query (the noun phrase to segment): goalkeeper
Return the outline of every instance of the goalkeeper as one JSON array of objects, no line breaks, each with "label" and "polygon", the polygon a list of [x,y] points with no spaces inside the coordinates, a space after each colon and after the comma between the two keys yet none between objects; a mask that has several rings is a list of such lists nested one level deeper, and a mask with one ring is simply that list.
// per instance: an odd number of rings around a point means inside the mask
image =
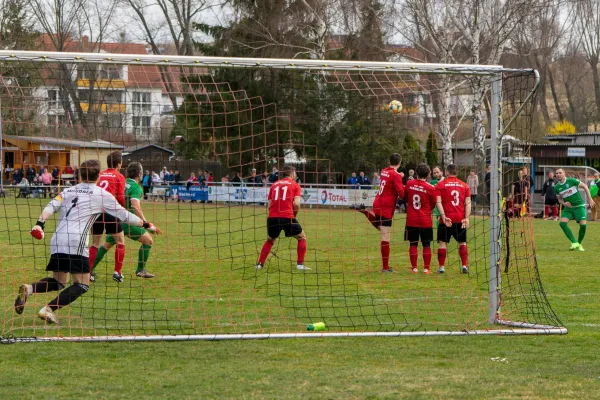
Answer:
[{"label": "goalkeeper", "polygon": [[[143,174],[143,168],[141,164],[137,162],[131,162],[128,166],[126,172],[127,176],[125,188],[125,200],[127,210],[134,214],[145,222],[145,218],[141,208],[141,199],[143,196],[143,190],[140,184]],[[138,264],[136,272],[136,277],[147,278],[154,278],[155,275],[148,272],[145,268],[153,244],[153,240],[150,234],[143,228],[122,224],[122,226],[125,236],[142,244],[138,252]],[[107,236],[105,244],[99,250],[93,266],[95,268],[106,254],[116,243],[112,236]],[[160,234],[163,232],[156,228],[156,233]]]},{"label": "goalkeeper", "polygon": [[[586,230],[586,209],[585,204],[578,189],[582,188],[585,192],[589,200],[590,206],[594,208],[594,202],[589,189],[586,184],[574,178],[567,178],[564,170],[560,168],[556,170],[556,175],[558,182],[554,188],[559,202],[562,206],[560,218],[560,227],[571,242],[570,250],[575,250],[584,251],[581,244],[585,236]],[[574,219],[580,226],[578,236],[578,240],[575,240],[572,232],[568,226],[568,221]]]}]

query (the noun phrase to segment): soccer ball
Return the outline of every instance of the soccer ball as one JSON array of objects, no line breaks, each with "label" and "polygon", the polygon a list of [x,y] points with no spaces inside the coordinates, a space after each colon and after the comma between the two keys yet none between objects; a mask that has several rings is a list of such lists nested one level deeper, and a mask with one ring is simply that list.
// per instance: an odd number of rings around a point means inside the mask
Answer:
[{"label": "soccer ball", "polygon": [[397,114],[401,112],[402,110],[402,104],[401,102],[397,100],[394,100],[390,102],[388,107],[389,111],[393,114]]}]

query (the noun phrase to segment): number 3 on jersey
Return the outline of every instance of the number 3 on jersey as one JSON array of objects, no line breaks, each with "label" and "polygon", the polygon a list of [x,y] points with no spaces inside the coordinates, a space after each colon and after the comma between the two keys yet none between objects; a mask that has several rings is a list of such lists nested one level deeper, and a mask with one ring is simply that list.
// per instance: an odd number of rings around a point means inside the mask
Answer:
[{"label": "number 3 on jersey", "polygon": [[[288,187],[286,186],[285,186],[282,188],[283,196],[281,200],[285,201],[287,196]],[[280,186],[276,186],[278,187],[275,187],[275,193],[274,200],[279,200],[279,198]]]},{"label": "number 3 on jersey", "polygon": [[458,191],[452,189],[451,194],[454,198],[451,202],[452,205],[456,207],[457,206],[459,205],[460,201],[460,195]]}]

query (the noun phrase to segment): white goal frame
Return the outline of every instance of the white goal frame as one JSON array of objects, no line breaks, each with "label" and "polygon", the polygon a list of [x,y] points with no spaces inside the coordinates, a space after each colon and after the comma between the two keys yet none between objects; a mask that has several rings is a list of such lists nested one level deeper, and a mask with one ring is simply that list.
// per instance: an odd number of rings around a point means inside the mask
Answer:
[{"label": "white goal frame", "polygon": [[[489,128],[491,141],[491,170],[490,241],[489,286],[489,313],[488,318],[490,325],[503,325],[511,328],[485,330],[405,332],[371,332],[248,334],[184,335],[114,336],[82,337],[51,337],[12,339],[0,338],[0,342],[8,343],[16,341],[25,342],[93,342],[98,341],[213,340],[286,338],[359,337],[441,336],[543,334],[567,334],[567,328],[507,321],[499,317],[500,294],[502,286],[500,260],[502,245],[499,239],[501,230],[502,215],[501,204],[502,171],[500,143],[504,134],[531,100],[540,82],[538,72],[530,69],[508,69],[498,65],[439,64],[423,63],[372,62],[350,61],[238,58],[191,56],[152,55],[127,54],[43,52],[16,51],[0,50],[0,62],[23,61],[39,62],[44,61],[78,63],[141,65],[164,66],[251,68],[268,68],[306,70],[345,70],[371,72],[388,72],[485,76],[491,80],[491,119]],[[535,74],[536,83],[519,108],[503,128],[502,123],[502,84],[503,74],[525,72]]]}]

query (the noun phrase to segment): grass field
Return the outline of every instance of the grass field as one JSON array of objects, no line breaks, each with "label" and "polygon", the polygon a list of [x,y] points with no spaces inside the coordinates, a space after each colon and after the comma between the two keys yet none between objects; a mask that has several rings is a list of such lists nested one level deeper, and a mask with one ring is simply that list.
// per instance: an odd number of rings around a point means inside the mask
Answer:
[{"label": "grass field", "polygon": [[[451,250],[451,272],[445,276],[409,275],[405,247],[401,240],[402,217],[396,218],[392,254],[399,273],[381,277],[376,234],[361,215],[350,212],[307,210],[300,217],[310,238],[307,263],[315,269],[308,274],[293,272],[294,244],[283,239],[266,271],[256,272],[252,267],[264,237],[264,209],[196,207],[144,203],[148,217],[167,230],[165,236],[158,238],[148,269],[158,274],[155,281],[140,281],[130,276],[120,287],[109,279],[112,257],[101,268],[101,277],[92,290],[69,309],[59,311],[59,329],[47,329],[34,315],[49,296],[34,297],[23,318],[13,315],[12,303],[17,285],[43,275],[48,249],[41,243],[34,244],[27,233],[42,206],[34,200],[16,203],[4,204],[5,218],[0,219],[0,299],[2,303],[4,336],[155,333],[301,332],[307,321],[325,320],[332,330],[390,330],[487,328],[487,283],[485,247],[490,240],[483,221],[474,220],[470,233],[472,269],[468,278],[457,273],[456,251]],[[19,344],[1,347],[0,398],[68,398],[88,396],[108,398],[475,398],[527,399],[600,398],[600,303],[595,255],[600,237],[600,228],[592,222],[585,242],[587,253],[567,252],[568,244],[556,222],[534,220],[535,244],[540,274],[550,303],[569,331],[567,336],[445,337],[377,339],[309,339],[179,343]],[[528,306],[524,311],[507,299],[509,317],[527,317],[543,323],[548,310]],[[515,294],[533,294],[536,289],[527,284],[532,269],[521,270],[522,285],[517,285],[513,276],[506,282]],[[137,248],[129,241],[125,272],[133,273]],[[517,246],[514,253],[521,263],[531,263],[531,255]]]}]

